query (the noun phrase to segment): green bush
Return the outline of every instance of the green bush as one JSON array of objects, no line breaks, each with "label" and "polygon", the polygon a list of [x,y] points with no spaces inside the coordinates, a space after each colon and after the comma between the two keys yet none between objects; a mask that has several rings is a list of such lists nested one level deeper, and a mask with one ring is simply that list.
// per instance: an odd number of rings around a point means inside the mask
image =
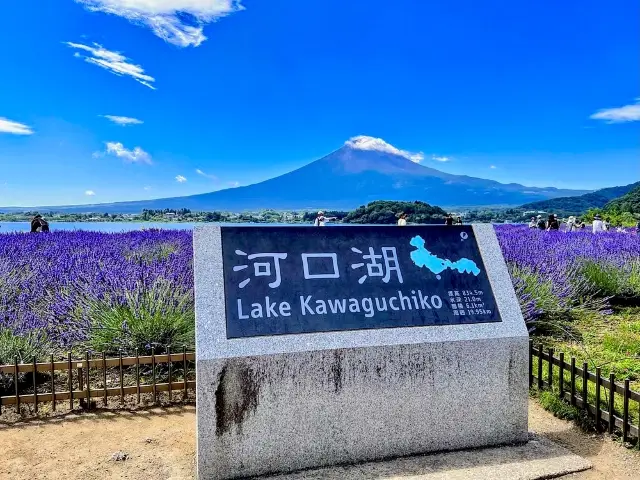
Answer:
[{"label": "green bush", "polygon": [[13,364],[17,357],[19,363],[24,363],[31,362],[34,357],[41,359],[46,353],[46,347],[47,343],[42,333],[38,331],[31,332],[24,336],[16,335],[11,328],[0,327],[0,365]]},{"label": "green bush", "polygon": [[[0,365],[13,364],[17,357],[18,363],[32,363],[34,356],[37,360],[41,360],[47,352],[48,343],[44,335],[38,331],[31,332],[24,336],[16,335],[11,328],[4,327],[0,327]],[[0,395],[3,395],[12,390],[14,381],[13,374],[7,375],[0,373]],[[24,375],[20,374],[20,382],[24,381]]]},{"label": "green bush", "polygon": [[165,280],[158,280],[148,288],[139,284],[134,290],[123,292],[124,301],[111,298],[87,299],[85,312],[92,324],[87,345],[92,351],[105,352],[109,354],[116,354],[120,351],[131,356],[138,349],[141,354],[148,353],[153,349],[158,353],[164,352],[168,346],[176,349],[186,345],[192,348],[195,342],[195,316],[193,292],[186,289],[180,290]]},{"label": "green bush", "polygon": [[595,295],[605,296],[620,300],[625,299],[640,298],[640,261],[632,262],[624,267],[620,267],[610,264],[587,260],[582,263],[581,272],[585,279],[592,287],[592,293]]}]

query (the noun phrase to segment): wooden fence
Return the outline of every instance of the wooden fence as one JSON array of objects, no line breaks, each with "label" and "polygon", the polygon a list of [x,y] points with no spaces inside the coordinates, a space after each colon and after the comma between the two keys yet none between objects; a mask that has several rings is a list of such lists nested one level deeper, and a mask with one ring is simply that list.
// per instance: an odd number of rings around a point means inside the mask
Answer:
[{"label": "wooden fence", "polygon": [[[37,413],[40,405],[47,403],[53,411],[62,403],[71,410],[76,406],[91,408],[101,399],[104,406],[108,405],[110,397],[119,397],[120,404],[124,404],[127,396],[135,395],[135,403],[140,404],[142,394],[147,395],[152,403],[158,403],[160,392],[167,392],[166,399],[170,402],[187,400],[189,391],[195,389],[195,352],[187,352],[185,347],[182,352],[122,357],[108,358],[103,354],[97,358],[86,353],[83,359],[73,359],[70,353],[65,361],[55,361],[52,355],[49,362],[14,363],[0,366],[0,375],[6,388],[8,378],[12,387],[12,394],[0,396],[0,415],[6,406],[14,406],[16,412],[21,413],[21,405],[33,405],[33,411]],[[640,441],[640,393],[631,390],[628,378],[619,384],[612,373],[608,378],[602,378],[600,367],[591,373],[586,362],[579,368],[574,357],[567,363],[562,352],[556,358],[552,348],[545,353],[542,346],[535,346],[530,340],[529,357],[529,387],[550,390],[567,403],[584,411],[601,431],[605,426],[609,433],[619,432],[625,441]],[[638,420],[633,422],[634,411]],[[142,378],[151,381],[142,382]]]},{"label": "wooden fence", "polygon": [[[640,419],[640,393],[630,390],[630,383],[627,378],[621,383],[617,383],[613,372],[606,378],[601,376],[601,368],[595,368],[595,372],[589,371],[588,363],[584,362],[581,367],[577,367],[575,357],[571,357],[570,362],[566,363],[564,353],[559,353],[557,358],[550,347],[545,354],[542,344],[536,347],[530,339],[529,366],[529,386],[540,390],[547,389],[558,395],[558,397],[572,406],[582,409],[593,422],[598,431],[606,430],[611,434],[618,431],[624,441],[640,441],[640,420],[635,423],[632,419],[632,412],[637,412],[636,418]],[[635,402],[635,410],[630,403]]]},{"label": "wooden fence", "polygon": [[[6,395],[0,396],[0,414],[4,406],[13,405],[17,413],[21,413],[21,404],[32,404],[35,414],[43,403],[49,403],[53,411],[62,403],[68,401],[68,408],[74,410],[74,400],[77,406],[88,408],[98,405],[96,399],[101,399],[104,406],[108,405],[109,397],[119,397],[120,403],[124,405],[126,396],[136,395],[136,403],[140,404],[142,394],[151,394],[152,403],[158,403],[160,392],[168,392],[168,402],[187,399],[188,391],[195,389],[195,375],[194,370],[195,352],[187,352],[186,348],[180,353],[167,353],[156,355],[153,351],[151,355],[108,358],[103,354],[97,357],[86,353],[83,359],[74,359],[70,352],[65,361],[54,361],[53,354],[48,362],[18,363],[17,358],[13,365],[0,365],[0,373]],[[7,384],[12,385],[12,394],[6,396]],[[141,377],[151,381],[142,384]],[[110,382],[116,386],[107,386]]]}]

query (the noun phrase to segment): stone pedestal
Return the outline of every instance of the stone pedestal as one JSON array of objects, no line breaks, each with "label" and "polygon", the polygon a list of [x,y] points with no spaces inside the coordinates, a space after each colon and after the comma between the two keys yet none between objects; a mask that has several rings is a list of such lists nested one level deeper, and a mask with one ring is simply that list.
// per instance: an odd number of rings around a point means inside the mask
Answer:
[{"label": "stone pedestal", "polygon": [[527,441],[528,367],[528,335],[493,228],[489,225],[478,225],[473,228],[502,321],[490,323],[393,328],[227,339],[220,230],[214,226],[195,229],[196,312],[197,322],[197,447],[199,480],[228,479],[440,451]]}]

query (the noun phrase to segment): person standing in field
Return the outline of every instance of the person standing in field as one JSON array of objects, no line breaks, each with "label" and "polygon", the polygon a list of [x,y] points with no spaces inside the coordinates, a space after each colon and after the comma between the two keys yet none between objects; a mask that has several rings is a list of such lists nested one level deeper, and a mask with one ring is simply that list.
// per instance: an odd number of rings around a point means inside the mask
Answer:
[{"label": "person standing in field", "polygon": [[407,224],[407,219],[406,221],[407,216],[405,213],[401,213],[398,220],[397,225],[400,226],[406,226]]},{"label": "person standing in field", "polygon": [[548,218],[547,229],[547,231],[558,230],[559,230],[559,223],[557,217],[557,215],[550,214]]},{"label": "person standing in field", "polygon": [[337,218],[335,217],[325,217],[324,213],[323,211],[319,211],[317,216],[314,222],[314,226],[320,227],[324,227],[325,226],[327,221],[335,220]]},{"label": "person standing in field", "polygon": [[537,217],[537,228],[540,230],[545,230],[547,225],[546,224],[546,223],[540,214]]},{"label": "person standing in field", "polygon": [[577,229],[576,220],[575,216],[569,216],[568,220],[567,221],[567,230],[568,232],[572,232],[576,230]]},{"label": "person standing in field", "polygon": [[536,219],[535,217],[531,217],[529,224],[529,228],[532,229],[533,229],[537,228],[537,224]]},{"label": "person standing in field", "polygon": [[453,216],[450,214],[449,213],[445,219],[445,225],[448,226],[452,226],[454,221]]},{"label": "person standing in field", "polygon": [[599,233],[605,232],[606,230],[605,225],[600,216],[601,215],[595,215],[592,225],[592,230],[594,234]]},{"label": "person standing in field", "polygon": [[41,215],[37,214],[32,218],[30,226],[30,233],[45,232],[49,232],[49,225],[47,221],[43,219]]}]

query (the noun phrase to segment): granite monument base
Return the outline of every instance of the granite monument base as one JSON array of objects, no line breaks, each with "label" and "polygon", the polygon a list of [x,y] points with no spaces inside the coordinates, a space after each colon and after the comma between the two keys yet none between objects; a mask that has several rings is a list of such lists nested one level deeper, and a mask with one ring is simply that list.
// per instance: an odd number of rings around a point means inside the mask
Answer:
[{"label": "granite monument base", "polygon": [[198,362],[198,473],[200,479],[228,479],[433,452],[527,441],[528,363],[528,338],[516,338],[379,346],[209,360]]},{"label": "granite monument base", "polygon": [[[222,480],[442,451],[527,441],[528,385],[528,332],[492,225],[474,225],[471,232],[467,226],[445,232],[421,227],[384,230],[379,234],[405,236],[402,259],[408,282],[419,274],[425,290],[443,290],[439,277],[426,275],[407,264],[406,244],[418,233],[437,246],[437,235],[455,233],[461,245],[473,234],[486,274],[477,272],[486,287],[472,286],[476,280],[461,277],[474,291],[473,296],[494,297],[500,316],[481,311],[486,321],[448,324],[361,329],[238,338],[229,335],[227,300],[245,295],[235,283],[225,283],[225,274],[242,273],[249,267],[225,261],[223,252],[250,260],[244,246],[231,235],[226,251],[220,227],[198,227],[194,233],[194,256],[196,311],[197,439],[198,473],[200,480]],[[303,286],[287,278],[287,291],[292,299],[301,294]],[[263,327],[265,321],[279,321],[282,328],[290,309],[277,318],[262,319],[252,327]],[[304,230],[292,230],[284,235],[307,237]],[[316,233],[329,242],[333,234],[329,230]],[[260,239],[260,229],[243,243]],[[340,292],[349,295],[371,295],[367,289],[358,293]],[[256,267],[256,275],[267,275]],[[346,266],[340,275],[349,276]],[[367,227],[370,236],[377,232]]]}]

